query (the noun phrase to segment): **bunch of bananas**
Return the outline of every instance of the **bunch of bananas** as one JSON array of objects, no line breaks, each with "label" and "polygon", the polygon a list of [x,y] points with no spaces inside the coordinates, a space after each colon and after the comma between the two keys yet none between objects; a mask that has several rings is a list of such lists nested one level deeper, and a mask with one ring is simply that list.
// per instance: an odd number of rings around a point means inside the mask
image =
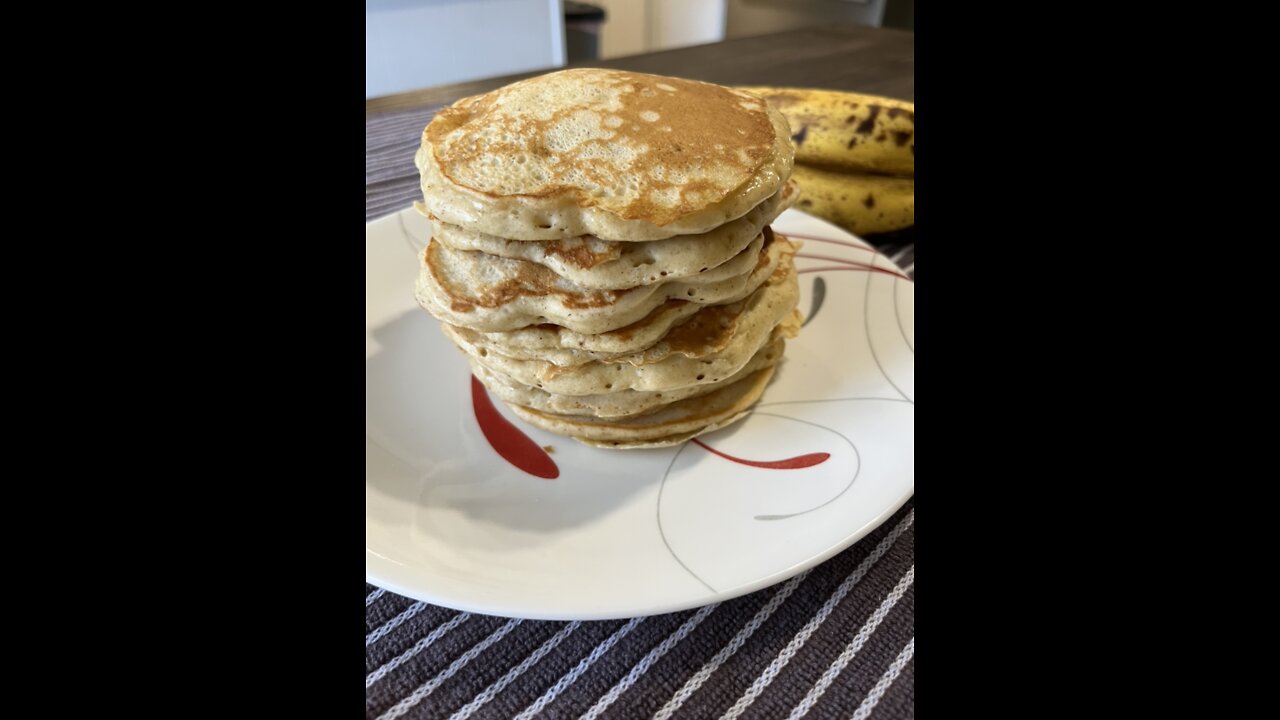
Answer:
[{"label": "bunch of bananas", "polygon": [[800,208],[831,221],[861,236],[905,229],[914,224],[914,104],[877,96],[826,90],[771,87],[738,87],[763,98],[788,117],[797,153],[793,177],[801,188]]}]

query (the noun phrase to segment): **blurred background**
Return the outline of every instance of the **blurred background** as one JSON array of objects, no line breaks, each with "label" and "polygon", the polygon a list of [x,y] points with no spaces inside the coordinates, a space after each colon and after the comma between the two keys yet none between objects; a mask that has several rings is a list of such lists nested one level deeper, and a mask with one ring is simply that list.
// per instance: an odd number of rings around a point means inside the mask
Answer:
[{"label": "blurred background", "polygon": [[426,87],[562,66],[571,62],[587,62],[765,34],[809,26],[849,22],[872,26],[914,30],[913,0],[594,0],[585,3],[566,0],[366,0],[366,99]]}]

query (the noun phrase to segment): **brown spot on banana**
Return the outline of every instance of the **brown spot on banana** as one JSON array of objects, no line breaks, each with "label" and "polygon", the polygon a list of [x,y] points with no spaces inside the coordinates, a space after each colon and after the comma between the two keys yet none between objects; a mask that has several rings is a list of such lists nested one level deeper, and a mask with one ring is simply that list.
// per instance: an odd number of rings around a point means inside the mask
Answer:
[{"label": "brown spot on banana", "polygon": [[856,127],[855,132],[860,134],[867,135],[871,133],[875,127],[875,123],[881,109],[880,105],[869,105],[870,113],[868,117]]},{"label": "brown spot on banana", "polygon": [[913,124],[915,120],[914,112],[901,109],[902,108],[890,108],[887,112],[887,116],[891,119],[895,119],[900,115],[905,114]]},{"label": "brown spot on banana", "polygon": [[869,193],[863,201],[864,206],[869,209],[873,208],[875,204],[875,200],[873,194]]},{"label": "brown spot on banana", "polygon": [[893,132],[894,140],[896,145],[900,147],[904,145],[913,135],[913,131],[902,131],[898,130]]}]

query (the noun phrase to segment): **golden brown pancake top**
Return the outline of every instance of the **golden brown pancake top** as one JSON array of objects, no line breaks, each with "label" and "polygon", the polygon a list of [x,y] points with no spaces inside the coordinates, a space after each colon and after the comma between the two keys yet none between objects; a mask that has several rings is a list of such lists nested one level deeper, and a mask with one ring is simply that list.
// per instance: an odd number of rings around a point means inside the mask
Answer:
[{"label": "golden brown pancake top", "polygon": [[628,220],[641,219],[661,225],[722,200],[749,180],[774,154],[776,130],[760,99],[713,84],[653,75],[609,70],[586,69],[565,71],[532,78],[483,95],[467,98],[441,111],[424,131],[441,172],[454,184],[489,196],[564,197],[583,207],[597,207]]}]

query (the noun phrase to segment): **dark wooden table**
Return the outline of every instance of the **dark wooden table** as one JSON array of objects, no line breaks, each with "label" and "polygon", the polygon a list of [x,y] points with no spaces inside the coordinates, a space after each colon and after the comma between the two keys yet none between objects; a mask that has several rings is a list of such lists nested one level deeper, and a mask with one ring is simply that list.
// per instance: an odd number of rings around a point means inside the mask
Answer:
[{"label": "dark wooden table", "polygon": [[[914,33],[850,25],[809,28],[608,60],[572,64],[568,67],[603,67],[684,77],[722,84],[747,84],[821,88],[856,91],[914,101]],[[546,71],[545,70],[431,88],[366,100],[366,113],[400,110],[441,103],[484,92]]]},{"label": "dark wooden table", "polygon": [[[491,720],[516,717],[661,718],[865,718],[869,720],[903,720],[914,717],[914,498],[875,531],[829,560],[786,583],[701,609],[628,620],[570,623],[522,621],[459,612],[402,597],[366,584],[366,717],[387,720],[398,717]],[[900,31],[847,26],[814,28],[599,62],[589,65],[680,76],[725,84],[774,85],[842,89],[914,100],[914,35]],[[413,160],[423,128],[441,106],[539,73],[527,73],[415,91],[366,101],[366,221],[401,210],[422,197]],[[878,248],[914,277],[914,237],[879,243]]]}]

